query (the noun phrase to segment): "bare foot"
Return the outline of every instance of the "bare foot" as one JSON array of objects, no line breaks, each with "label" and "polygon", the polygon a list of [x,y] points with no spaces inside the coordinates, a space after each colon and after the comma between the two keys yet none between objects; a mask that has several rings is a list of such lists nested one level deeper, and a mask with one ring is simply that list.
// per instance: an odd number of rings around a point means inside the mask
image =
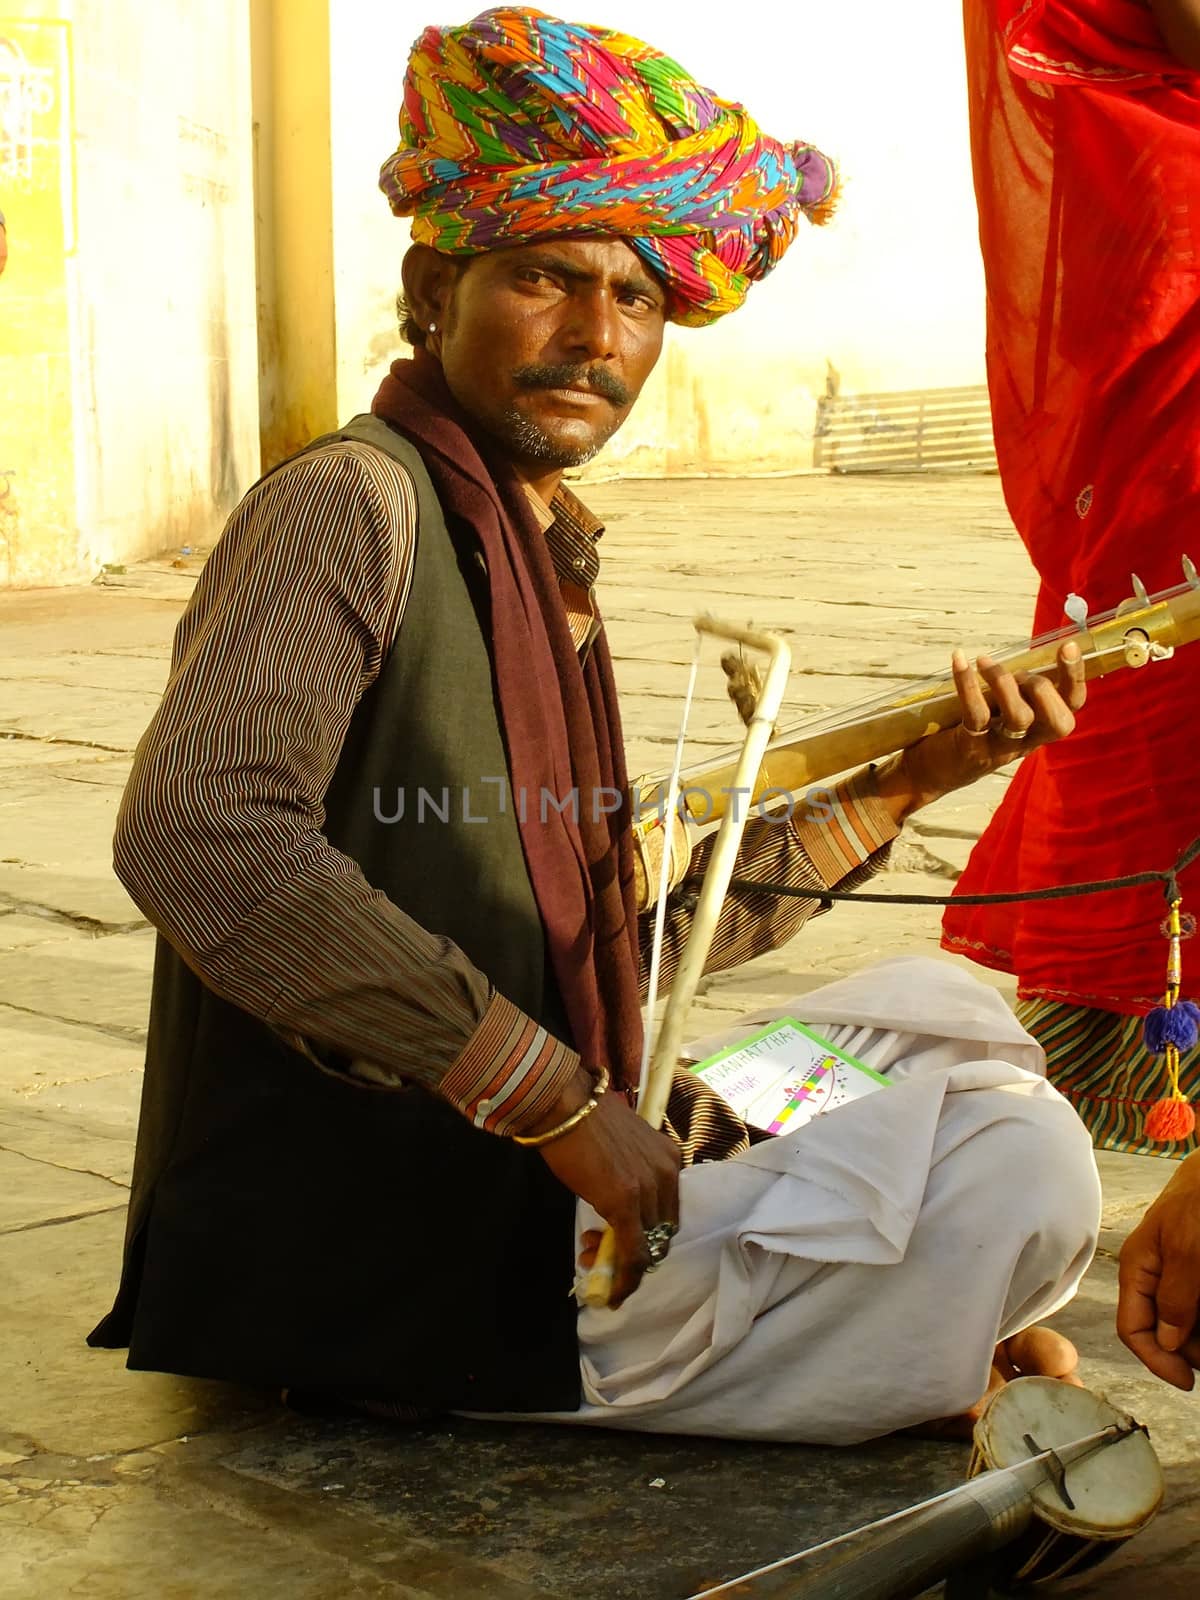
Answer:
[{"label": "bare foot", "polygon": [[975,1424],[992,1393],[1013,1378],[1033,1375],[1049,1377],[1082,1387],[1082,1381],[1077,1374],[1078,1352],[1071,1342],[1054,1330],[1036,1325],[1009,1338],[996,1347],[987,1391],[976,1403],[958,1415],[917,1425],[903,1431],[913,1436],[933,1439],[970,1441]]}]

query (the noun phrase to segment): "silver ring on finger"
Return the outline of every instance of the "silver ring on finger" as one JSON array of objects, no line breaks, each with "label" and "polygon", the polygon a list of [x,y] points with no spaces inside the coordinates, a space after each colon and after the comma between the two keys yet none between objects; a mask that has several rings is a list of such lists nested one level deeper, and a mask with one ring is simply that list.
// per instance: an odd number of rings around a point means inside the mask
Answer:
[{"label": "silver ring on finger", "polygon": [[1018,742],[1024,740],[1029,734],[1030,728],[1012,728],[998,719],[996,725],[996,732],[1007,741]]},{"label": "silver ring on finger", "polygon": [[671,1241],[678,1231],[677,1225],[670,1222],[661,1222],[644,1231],[648,1254],[651,1260],[651,1267],[646,1270],[652,1270],[665,1259],[669,1251]]}]

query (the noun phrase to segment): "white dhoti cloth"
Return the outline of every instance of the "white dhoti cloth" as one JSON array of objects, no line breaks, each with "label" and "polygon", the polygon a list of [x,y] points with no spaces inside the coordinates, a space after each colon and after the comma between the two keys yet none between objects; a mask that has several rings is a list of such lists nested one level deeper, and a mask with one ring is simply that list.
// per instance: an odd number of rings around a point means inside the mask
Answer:
[{"label": "white dhoti cloth", "polygon": [[[1100,1187],[1089,1135],[1071,1107],[1044,1079],[1044,1055],[996,992],[950,963],[911,957],[893,959],[761,1013],[688,1049],[698,1059],[779,1016],[793,1015],[887,1077],[893,1085],[723,1162],[694,1166],[681,1177],[681,1229],[666,1260],[619,1310],[584,1309],[578,1319],[584,1405],[546,1420],[658,1432],[845,1445],[967,1409],[986,1391],[994,1346],[1070,1301],[1092,1257],[1099,1227]],[[593,1211],[579,1204],[577,1231],[600,1225]]]}]

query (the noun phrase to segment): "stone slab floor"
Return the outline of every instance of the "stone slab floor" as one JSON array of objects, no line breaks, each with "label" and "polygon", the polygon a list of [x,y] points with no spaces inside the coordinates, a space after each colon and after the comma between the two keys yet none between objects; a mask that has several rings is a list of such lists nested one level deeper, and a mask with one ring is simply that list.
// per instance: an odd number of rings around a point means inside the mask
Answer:
[{"label": "stone slab floor", "polygon": [[[201,564],[166,558],[85,588],[0,595],[0,1596],[14,1600],[349,1600],[358,1597],[620,1600],[681,1596],[956,1483],[966,1467],[963,1447],[894,1440],[843,1453],[453,1423],[412,1431],[284,1412],[273,1395],[124,1371],[120,1356],[83,1346],[115,1283],[132,1152],[153,937],[109,871],[109,836],[132,750],[160,695],[172,629]],[[589,491],[608,523],[603,580],[635,770],[666,768],[691,644],[690,615],[702,609],[791,631],[798,654],[788,717],[856,700],[910,674],[941,669],[954,643],[993,648],[1022,637],[1031,608],[1032,576],[1006,518],[995,478],[614,482]],[[1059,1321],[1083,1346],[1085,1379],[1149,1422],[1170,1481],[1166,1507],[1154,1526],[1072,1591],[1090,1596],[1181,1597],[1199,1592],[1200,1402],[1155,1384],[1114,1337],[1115,1250],[1169,1170],[1156,1159],[1107,1158],[1104,1245],[1078,1299]],[[937,912],[900,907],[842,908],[816,921],[790,949],[706,985],[693,1018],[695,1033],[893,951],[936,951]],[[896,891],[946,892],[1003,788],[1002,776],[915,819],[883,883]],[[697,757],[737,737],[715,663],[702,676],[691,745]]]}]

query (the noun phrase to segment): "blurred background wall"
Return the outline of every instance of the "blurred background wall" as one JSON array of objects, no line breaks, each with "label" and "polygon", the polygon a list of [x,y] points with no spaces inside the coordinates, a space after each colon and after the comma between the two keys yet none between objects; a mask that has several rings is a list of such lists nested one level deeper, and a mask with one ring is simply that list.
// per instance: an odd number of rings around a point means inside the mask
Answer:
[{"label": "blurred background wall", "polygon": [[0,374],[4,409],[0,434],[0,583],[37,584],[94,575],[99,565],[205,537],[257,468],[258,453],[249,26],[244,0],[206,0],[203,9],[185,0],[79,0],[21,5],[8,0],[0,24],[0,207],[7,216],[10,262],[0,282]]},{"label": "blurred background wall", "polygon": [[[408,228],[392,218],[376,186],[379,163],[395,144],[405,54],[425,23],[464,21],[470,8],[382,0],[0,0],[0,207],[8,217],[9,267],[0,280],[0,585],[70,582],[166,548],[209,542],[256,472],[368,403],[377,379],[401,348],[393,308]],[[859,394],[983,383],[983,291],[971,190],[959,9],[956,0],[925,0],[919,34],[892,0],[858,0],[852,5],[607,0],[576,12],[648,37],[720,93],[744,101],[769,132],[813,141],[841,160],[846,196],[831,227],[804,230],[789,256],[739,314],[708,330],[669,330],[668,350],[638,410],[590,473],[801,471],[811,467],[818,399],[830,389]]]}]

